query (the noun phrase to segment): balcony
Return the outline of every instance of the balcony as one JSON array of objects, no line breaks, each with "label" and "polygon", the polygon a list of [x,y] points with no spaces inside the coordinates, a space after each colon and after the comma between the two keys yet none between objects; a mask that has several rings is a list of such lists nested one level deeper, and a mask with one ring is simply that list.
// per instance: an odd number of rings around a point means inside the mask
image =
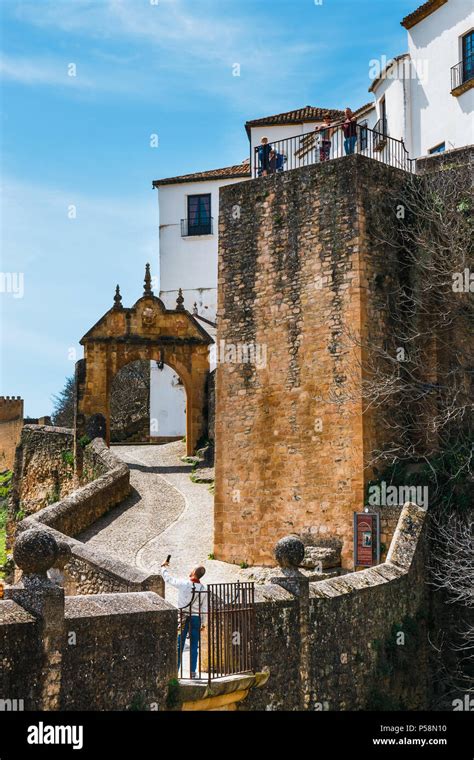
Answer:
[{"label": "balcony", "polygon": [[209,217],[208,219],[200,219],[196,220],[186,219],[181,219],[181,237],[187,237],[204,236],[213,234],[213,218]]},{"label": "balcony", "polygon": [[460,95],[474,86],[474,54],[472,53],[468,55],[460,62],[451,68],[451,94],[456,97]]},{"label": "balcony", "polygon": [[315,130],[301,135],[295,135],[284,139],[271,141],[268,148],[265,152],[262,146],[255,146],[252,161],[252,177],[258,177],[280,173],[290,170],[324,162],[355,153],[409,172],[415,171],[415,161],[410,158],[403,141],[388,136],[388,132],[386,119],[380,119],[372,130],[364,124],[356,124],[356,134],[354,138],[346,139],[340,123],[330,127],[330,139],[327,139],[327,132]]}]

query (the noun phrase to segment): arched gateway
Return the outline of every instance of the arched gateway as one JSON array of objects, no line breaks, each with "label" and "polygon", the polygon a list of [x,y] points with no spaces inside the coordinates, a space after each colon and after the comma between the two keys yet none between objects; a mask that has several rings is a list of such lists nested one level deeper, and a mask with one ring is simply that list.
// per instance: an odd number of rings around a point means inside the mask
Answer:
[{"label": "arched gateway", "polygon": [[75,427],[75,444],[76,464],[78,471],[82,470],[81,439],[84,435],[104,437],[108,446],[110,442],[110,393],[113,378],[122,367],[136,360],[153,360],[170,366],[180,377],[185,387],[187,400],[186,417],[186,431],[187,453],[192,455],[199,439],[206,430],[206,385],[209,369],[209,345],[213,343],[212,338],[189,312],[184,309],[181,291],[178,296],[176,310],[167,309],[161,300],[154,295],[151,286],[150,266],[146,264],[143,296],[130,309],[123,306],[120,291],[117,284],[113,307],[84,335],[80,342],[84,347],[84,358],[76,362]]}]

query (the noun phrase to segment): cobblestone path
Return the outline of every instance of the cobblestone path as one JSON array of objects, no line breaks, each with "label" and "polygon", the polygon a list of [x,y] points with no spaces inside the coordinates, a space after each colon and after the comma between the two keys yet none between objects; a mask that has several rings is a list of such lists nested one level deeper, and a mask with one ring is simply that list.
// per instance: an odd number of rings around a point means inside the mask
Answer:
[{"label": "cobblestone path", "polygon": [[[148,571],[157,570],[168,554],[172,554],[170,570],[175,574],[186,577],[194,565],[205,564],[206,570],[205,582],[224,582],[236,580],[243,575],[239,566],[208,559],[213,543],[213,495],[206,484],[193,483],[190,479],[191,465],[183,463],[179,458],[185,454],[185,444],[179,441],[164,445],[113,446],[114,453],[130,465],[132,493],[125,502],[108,513],[78,537],[82,541],[116,556],[122,560]],[[166,598],[174,604],[176,600],[175,589],[167,587]]]}]

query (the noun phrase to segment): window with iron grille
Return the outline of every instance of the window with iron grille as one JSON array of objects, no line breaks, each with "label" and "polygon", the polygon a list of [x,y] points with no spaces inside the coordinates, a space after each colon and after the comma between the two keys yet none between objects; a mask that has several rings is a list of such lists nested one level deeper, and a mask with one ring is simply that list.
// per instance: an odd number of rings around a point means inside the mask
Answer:
[{"label": "window with iron grille", "polygon": [[211,215],[211,194],[188,195],[187,199],[187,235],[202,235],[211,234],[212,230]]}]

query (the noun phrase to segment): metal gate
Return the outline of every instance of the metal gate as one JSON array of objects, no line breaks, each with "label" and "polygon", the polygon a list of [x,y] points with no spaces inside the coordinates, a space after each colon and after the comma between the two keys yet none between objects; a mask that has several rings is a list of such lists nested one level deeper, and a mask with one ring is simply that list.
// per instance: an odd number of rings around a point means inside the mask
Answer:
[{"label": "metal gate", "polygon": [[[182,679],[191,678],[208,681],[230,675],[255,671],[255,625],[254,582],[236,582],[230,583],[209,584],[206,590],[197,592],[191,605],[180,610],[180,627],[178,639],[179,675]],[[184,649],[185,640],[189,640],[189,656]]]}]

